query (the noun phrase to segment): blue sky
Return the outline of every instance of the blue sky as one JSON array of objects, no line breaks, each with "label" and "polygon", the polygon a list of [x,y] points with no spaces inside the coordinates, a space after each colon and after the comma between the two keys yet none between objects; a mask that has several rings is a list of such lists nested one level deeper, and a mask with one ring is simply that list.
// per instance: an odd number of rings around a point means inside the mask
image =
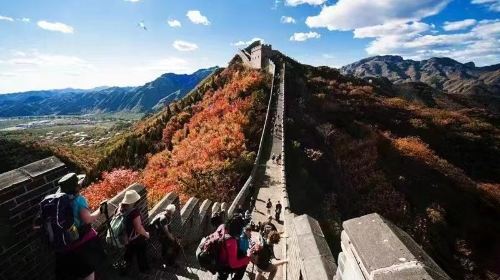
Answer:
[{"label": "blue sky", "polygon": [[225,66],[237,49],[253,38],[261,38],[274,47],[304,63],[338,67],[372,55],[385,54],[396,54],[413,59],[423,59],[435,56],[449,56],[463,62],[474,61],[478,66],[500,63],[500,0],[279,0],[56,0],[10,0],[0,2],[0,93],[53,88],[139,85],[152,80],[164,72],[188,73],[203,67]]}]

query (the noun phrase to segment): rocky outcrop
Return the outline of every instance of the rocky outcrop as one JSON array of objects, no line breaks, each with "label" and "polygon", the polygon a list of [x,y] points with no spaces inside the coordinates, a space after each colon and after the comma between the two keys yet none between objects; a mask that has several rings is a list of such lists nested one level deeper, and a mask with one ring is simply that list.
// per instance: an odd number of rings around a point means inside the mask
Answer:
[{"label": "rocky outcrop", "polygon": [[406,60],[399,56],[378,56],[367,58],[345,66],[341,68],[341,72],[346,75],[351,75],[362,78],[371,77],[385,77],[394,83],[423,82],[437,89],[447,91],[448,93],[493,95],[500,93],[500,64],[493,65],[485,67],[477,67],[471,62],[463,64],[450,58],[443,57],[439,58],[436,57],[420,61]]}]

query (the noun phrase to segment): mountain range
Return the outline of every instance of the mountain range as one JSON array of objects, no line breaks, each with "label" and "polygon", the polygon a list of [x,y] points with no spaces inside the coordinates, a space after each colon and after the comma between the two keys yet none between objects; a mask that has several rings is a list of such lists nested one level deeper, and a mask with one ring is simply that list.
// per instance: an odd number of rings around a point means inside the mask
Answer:
[{"label": "mountain range", "polygon": [[434,57],[423,61],[406,60],[399,56],[387,55],[370,57],[345,66],[341,68],[341,73],[345,75],[351,75],[362,78],[377,77],[384,77],[396,84],[401,84],[411,82],[422,82],[436,89],[456,94],[498,95],[500,91],[500,64],[483,67],[476,67],[473,62],[463,64],[450,58],[444,57]]},{"label": "mountain range", "polygon": [[100,87],[88,90],[78,89],[66,89],[33,91],[0,95],[0,117],[51,115],[65,115],[95,113],[104,113],[125,112],[144,113],[153,111],[165,104],[183,97],[200,82],[218,68],[217,67],[201,69],[191,74],[181,74],[167,73],[150,82],[138,87]]}]

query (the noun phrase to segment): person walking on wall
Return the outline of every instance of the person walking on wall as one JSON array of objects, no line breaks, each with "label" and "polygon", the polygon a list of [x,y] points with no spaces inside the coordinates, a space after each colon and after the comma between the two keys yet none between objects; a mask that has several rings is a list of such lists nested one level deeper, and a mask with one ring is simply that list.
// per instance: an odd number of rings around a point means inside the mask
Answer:
[{"label": "person walking on wall", "polygon": [[161,244],[161,253],[164,264],[167,266],[177,267],[175,262],[180,252],[181,248],[179,243],[177,239],[174,235],[172,231],[171,224],[173,220],[176,209],[176,206],[173,204],[169,204],[164,211],[160,213],[153,219],[151,223],[157,231],[159,235],[159,239]]},{"label": "person walking on wall", "polygon": [[271,213],[272,203],[270,198],[269,198],[266,204],[267,214],[270,215]]},{"label": "person walking on wall", "polygon": [[119,207],[119,211],[125,216],[125,230],[127,238],[127,243],[125,247],[125,253],[124,257],[126,265],[126,273],[130,272],[134,257],[137,258],[137,262],[139,267],[139,272],[146,273],[149,269],[146,253],[146,247],[147,243],[146,240],[149,239],[150,235],[145,229],[143,225],[140,212],[137,207],[137,203],[140,199],[140,195],[134,190],[127,190]]},{"label": "person walking on wall", "polygon": [[282,210],[282,206],[280,202],[279,200],[275,206],[275,219],[276,221],[280,221],[280,215]]},{"label": "person walking on wall", "polygon": [[79,238],[63,250],[56,252],[56,279],[78,279],[93,280],[95,277],[95,270],[98,265],[104,258],[104,253],[96,232],[91,225],[98,217],[100,213],[99,210],[91,214],[86,198],[79,193],[83,182],[84,175],[77,175],[74,173],[68,173],[58,181],[59,186],[58,193],[64,193],[70,197],[73,216],[73,223],[77,230]]},{"label": "person walking on wall", "polygon": [[254,207],[255,209],[256,199],[256,194],[254,194],[251,196],[250,203],[250,211],[253,211]]},{"label": "person walking on wall", "polygon": [[251,259],[246,254],[242,254],[239,248],[239,241],[240,235],[244,227],[243,219],[238,215],[234,215],[227,223],[221,226],[218,231],[223,227],[224,237],[223,247],[219,251],[219,262],[225,264],[225,268],[219,271],[218,272],[218,280],[226,280],[229,276],[229,274],[233,274],[231,280],[241,280],[243,277],[247,266]]},{"label": "person walking on wall", "polygon": [[288,262],[287,260],[281,260],[273,263],[271,260],[276,258],[274,254],[273,246],[279,243],[280,239],[280,234],[276,231],[271,231],[263,242],[263,243],[256,246],[252,249],[256,266],[257,268],[256,280],[263,280],[265,279],[263,275],[265,272],[269,273],[267,280],[273,280],[277,272],[278,267]]}]

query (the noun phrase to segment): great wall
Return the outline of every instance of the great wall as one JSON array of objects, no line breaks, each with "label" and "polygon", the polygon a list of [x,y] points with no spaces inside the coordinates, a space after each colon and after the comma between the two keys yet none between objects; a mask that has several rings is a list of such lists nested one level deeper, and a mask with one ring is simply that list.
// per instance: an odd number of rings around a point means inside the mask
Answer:
[{"label": "great wall", "polygon": [[[262,45],[258,43],[236,53],[248,66],[269,71],[273,77],[266,117],[258,151],[252,172],[236,197],[231,203],[210,201],[192,197],[183,206],[175,193],[167,193],[161,201],[148,211],[146,199],[147,187],[138,184],[132,185],[109,200],[109,216],[113,213],[126,190],[135,189],[142,197],[138,203],[143,216],[148,220],[164,209],[166,205],[173,203],[178,207],[172,225],[175,235],[181,237],[186,257],[179,257],[182,268],[178,271],[155,270],[149,275],[134,275],[129,278],[121,277],[109,266],[121,257],[118,253],[111,250],[107,261],[99,270],[100,279],[216,279],[211,273],[199,269],[194,254],[196,246],[201,238],[214,230],[209,222],[212,213],[222,208],[227,210],[227,216],[232,215],[238,205],[247,205],[252,191],[257,195],[258,201],[251,217],[256,221],[265,220],[264,205],[266,199],[280,200],[284,208],[283,223],[278,225],[279,230],[284,232],[282,240],[275,249],[277,257],[289,260],[288,264],[282,266],[275,279],[310,280],[332,279],[341,280],[357,279],[372,280],[399,279],[450,279],[410,236],[376,213],[345,221],[341,237],[342,252],[335,261],[318,221],[306,214],[294,213],[294,207],[289,202],[286,184],[286,164],[278,165],[271,160],[271,155],[281,153],[285,164],[286,124],[286,62],[275,59],[270,45]],[[53,254],[32,229],[32,221],[38,210],[38,204],[44,196],[57,190],[56,181],[70,170],[56,157],[50,157],[0,175],[0,280],[23,279],[53,279]],[[159,260],[158,239],[153,235],[148,250],[150,257],[156,264]],[[102,237],[107,230],[105,218],[101,215],[94,225]],[[274,118],[283,128],[271,134],[271,123]],[[250,264],[244,279],[251,279],[253,265]]]}]

